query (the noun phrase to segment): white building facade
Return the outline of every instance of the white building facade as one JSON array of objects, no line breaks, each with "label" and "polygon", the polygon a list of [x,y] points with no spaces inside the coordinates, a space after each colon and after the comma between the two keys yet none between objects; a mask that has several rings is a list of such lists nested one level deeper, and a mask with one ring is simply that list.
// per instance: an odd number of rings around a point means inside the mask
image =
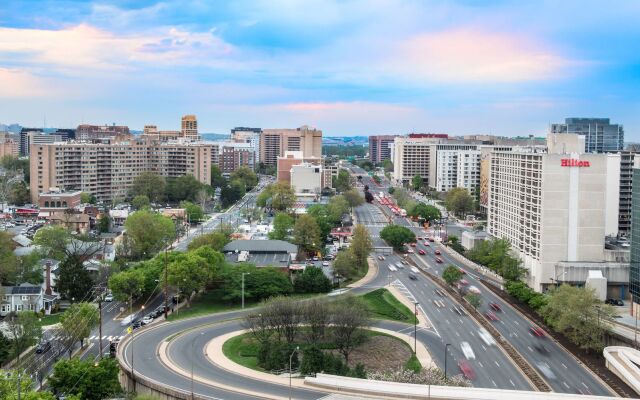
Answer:
[{"label": "white building facade", "polygon": [[321,191],[323,186],[323,173],[322,166],[304,162],[304,163],[293,165],[291,168],[291,185],[298,196],[308,196],[310,195],[315,196],[322,192]]}]

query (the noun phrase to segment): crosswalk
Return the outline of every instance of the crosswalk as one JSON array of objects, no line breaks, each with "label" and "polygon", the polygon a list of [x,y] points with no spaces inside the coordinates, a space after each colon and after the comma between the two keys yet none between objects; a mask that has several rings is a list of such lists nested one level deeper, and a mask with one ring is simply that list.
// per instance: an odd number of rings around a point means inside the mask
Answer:
[{"label": "crosswalk", "polygon": [[[110,342],[115,340],[116,339],[120,339],[123,337],[121,336],[115,335],[117,336],[103,336],[102,339],[104,341],[108,341]],[[97,341],[99,340],[99,336],[97,335],[92,335],[94,336],[90,336],[87,340],[92,341]]]}]

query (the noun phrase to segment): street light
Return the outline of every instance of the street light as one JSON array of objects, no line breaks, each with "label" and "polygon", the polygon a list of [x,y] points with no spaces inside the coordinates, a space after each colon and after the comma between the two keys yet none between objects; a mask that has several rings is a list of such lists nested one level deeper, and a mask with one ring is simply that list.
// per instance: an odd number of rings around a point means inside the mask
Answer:
[{"label": "street light", "polygon": [[289,400],[291,400],[292,396],[292,358],[295,353],[299,351],[299,346],[296,346],[296,347],[292,353],[291,354],[289,360]]},{"label": "street light", "polygon": [[245,275],[250,275],[250,273],[243,272],[242,275],[242,309],[244,309],[245,305],[245,299],[244,295],[245,285]]},{"label": "street light", "polygon": [[446,384],[447,374],[447,358],[448,347],[451,345],[448,343],[446,344],[445,345],[445,353],[444,368],[444,372],[445,382]]},{"label": "street light", "polygon": [[417,307],[419,303],[420,302],[415,301],[414,304],[414,353],[416,356],[417,358],[417,314],[418,316]]}]

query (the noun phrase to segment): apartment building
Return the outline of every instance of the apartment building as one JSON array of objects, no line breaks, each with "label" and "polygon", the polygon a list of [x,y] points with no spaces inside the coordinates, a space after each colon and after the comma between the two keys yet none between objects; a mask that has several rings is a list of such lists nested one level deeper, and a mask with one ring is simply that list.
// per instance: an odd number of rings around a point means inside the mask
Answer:
[{"label": "apartment building", "polygon": [[402,184],[410,182],[413,177],[417,175],[421,176],[427,185],[432,186],[433,184],[429,179],[433,176],[430,172],[431,166],[431,158],[436,155],[432,153],[431,146],[440,142],[443,138],[423,137],[412,138],[410,137],[395,137],[393,147],[393,156],[392,160],[394,166],[393,177],[396,182]]},{"label": "apartment building", "polygon": [[75,138],[80,141],[86,141],[106,139],[112,139],[118,137],[126,137],[131,135],[128,126],[104,125],[97,125],[81,124],[76,129],[75,134]]},{"label": "apartment building", "polygon": [[199,140],[200,138],[198,131],[198,126],[197,119],[195,115],[184,115],[181,120],[181,136],[193,140]]},{"label": "apartment building", "polygon": [[430,146],[429,169],[430,175],[428,181],[430,186],[440,192],[444,192],[457,187],[462,187],[466,189],[471,193],[475,192],[479,186],[480,182],[480,152],[477,145],[457,144],[435,144]]},{"label": "apartment building", "polygon": [[622,125],[616,124],[611,124],[609,118],[566,118],[564,124],[551,124],[549,133],[560,133],[577,134],[585,137],[585,151],[588,153],[595,153],[616,152],[624,150],[624,130]]},{"label": "apartment building", "polygon": [[20,147],[18,142],[12,139],[7,138],[0,142],[0,158],[7,156],[15,157],[15,158],[19,157],[20,153],[19,154]]},{"label": "apartment building", "polygon": [[263,129],[261,134],[259,146],[260,150],[259,160],[267,166],[276,166],[278,157],[283,157],[286,151],[302,151],[305,158],[312,157],[320,158],[322,154],[322,131],[305,125],[296,129]]},{"label": "apartment building", "polygon": [[95,195],[99,201],[110,202],[117,198],[126,197],[134,179],[143,172],[152,172],[168,178],[190,174],[203,183],[210,183],[211,152],[213,147],[205,144],[184,142],[164,143],[141,140],[123,140],[110,143],[64,142],[49,144],[32,144],[31,149],[32,155],[30,159],[30,186],[32,202],[37,202],[40,194],[54,187],[63,190],[78,190]]},{"label": "apartment building", "polygon": [[391,149],[393,148],[393,144],[395,139],[398,135],[378,135],[376,136],[369,136],[369,157],[370,161],[374,164],[378,164],[382,162],[387,159],[392,159],[392,154]]},{"label": "apartment building", "polygon": [[180,131],[166,131],[158,130],[156,125],[145,125],[143,131],[141,138],[156,141],[166,142],[178,140],[182,135]]},{"label": "apartment building", "polygon": [[255,164],[257,165],[260,161],[260,139],[262,131],[263,130],[260,128],[240,127],[236,127],[231,130],[231,140],[235,142],[244,143],[249,143],[253,152],[255,153]]},{"label": "apartment building", "polygon": [[640,168],[640,154],[628,151],[624,151],[619,153],[621,158],[620,173],[619,215],[618,232],[620,236],[629,237],[631,233],[632,214],[633,182],[634,171],[636,168]]},{"label": "apartment building", "polygon": [[619,193],[620,155],[584,153],[584,136],[563,134],[549,134],[547,152],[534,148],[523,148],[511,151],[494,151],[490,153],[490,175],[487,207],[488,233],[497,238],[507,238],[522,261],[526,270],[529,285],[538,291],[544,291],[551,285],[558,283],[584,284],[590,271],[601,271],[610,285],[625,285],[628,278],[628,264],[608,262],[604,244],[605,236],[617,233]]},{"label": "apartment building", "polygon": [[218,164],[222,173],[225,174],[230,174],[240,167],[244,166],[253,170],[255,167],[255,153],[252,144],[250,143],[223,142],[218,144],[219,148]]}]

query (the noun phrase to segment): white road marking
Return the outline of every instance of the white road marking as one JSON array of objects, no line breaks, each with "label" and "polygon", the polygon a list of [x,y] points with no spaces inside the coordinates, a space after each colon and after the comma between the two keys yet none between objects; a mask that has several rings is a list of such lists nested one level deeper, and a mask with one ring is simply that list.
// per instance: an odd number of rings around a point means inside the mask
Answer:
[{"label": "white road marking", "polygon": [[515,387],[515,386],[514,382],[510,379],[509,380],[513,387]]},{"label": "white road marking", "polygon": [[526,347],[532,352],[535,351],[529,346]]},{"label": "white road marking", "polygon": [[568,389],[571,387],[564,381],[562,382],[564,386]]},{"label": "white road marking", "polygon": [[494,359],[494,363],[495,363],[497,367],[500,367],[500,364],[496,361]]},{"label": "white road marking", "polygon": [[495,381],[493,379],[492,382],[495,388],[496,386],[497,388],[497,385]]},{"label": "white road marking", "polygon": [[483,364],[480,362],[478,362],[478,365],[482,368],[484,368]]},{"label": "white road marking", "polygon": [[517,320],[513,320],[513,321],[516,325],[520,325],[518,321]]},{"label": "white road marking", "polygon": [[588,389],[588,386],[583,382],[580,383],[584,386],[584,387]]},{"label": "white road marking", "polygon": [[563,363],[560,364],[566,369],[568,369],[568,367]]},{"label": "white road marking", "polygon": [[481,345],[484,351],[487,351],[487,348],[483,345]]}]

